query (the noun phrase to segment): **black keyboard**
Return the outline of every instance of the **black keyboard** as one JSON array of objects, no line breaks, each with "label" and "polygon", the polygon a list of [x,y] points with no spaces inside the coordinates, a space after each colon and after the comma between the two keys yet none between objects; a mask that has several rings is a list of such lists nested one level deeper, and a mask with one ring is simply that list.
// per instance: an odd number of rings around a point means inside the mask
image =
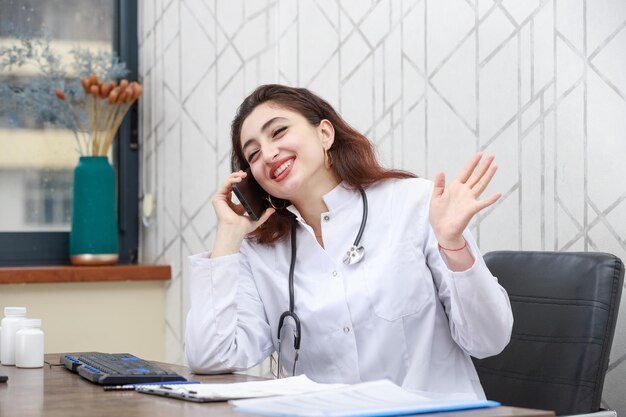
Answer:
[{"label": "black keyboard", "polygon": [[170,370],[162,368],[151,362],[147,361],[126,353],[111,354],[105,353],[85,353],[77,356],[67,355],[62,355],[60,359],[62,364],[72,372],[76,372],[89,381],[102,385],[118,385],[155,382],[178,381],[186,381],[185,378]]}]

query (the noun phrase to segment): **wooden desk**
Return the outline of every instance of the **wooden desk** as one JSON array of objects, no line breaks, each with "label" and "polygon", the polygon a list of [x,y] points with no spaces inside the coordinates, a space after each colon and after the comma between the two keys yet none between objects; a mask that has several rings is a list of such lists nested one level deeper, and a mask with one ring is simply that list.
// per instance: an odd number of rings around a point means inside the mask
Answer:
[{"label": "wooden desk", "polygon": [[[226,402],[202,404],[144,394],[132,391],[104,391],[102,387],[91,383],[61,366],[45,367],[38,369],[19,369],[12,366],[0,366],[0,374],[9,375],[9,383],[0,383],[0,417],[29,417],[33,416],[66,417],[76,416],[89,417],[196,416],[210,417],[251,416],[251,414],[235,413]],[[525,409],[509,407],[495,407],[497,408],[433,414],[437,417],[553,417],[554,413],[547,411]],[[215,375],[192,375],[186,367],[162,364],[166,367],[175,371],[189,379],[223,383],[257,380],[260,378],[239,374]],[[59,363],[59,354],[48,354],[45,359],[51,363]]]}]

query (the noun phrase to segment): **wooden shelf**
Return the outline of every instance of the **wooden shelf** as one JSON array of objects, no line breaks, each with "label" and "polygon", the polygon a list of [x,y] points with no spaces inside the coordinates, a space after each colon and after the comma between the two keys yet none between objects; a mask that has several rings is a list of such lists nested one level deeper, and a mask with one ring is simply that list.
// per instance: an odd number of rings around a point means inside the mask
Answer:
[{"label": "wooden shelf", "polygon": [[33,267],[0,267],[0,284],[29,283],[50,283],[73,282],[92,282],[125,281],[171,280],[171,267],[167,265],[114,265],[112,266],[55,266]]}]

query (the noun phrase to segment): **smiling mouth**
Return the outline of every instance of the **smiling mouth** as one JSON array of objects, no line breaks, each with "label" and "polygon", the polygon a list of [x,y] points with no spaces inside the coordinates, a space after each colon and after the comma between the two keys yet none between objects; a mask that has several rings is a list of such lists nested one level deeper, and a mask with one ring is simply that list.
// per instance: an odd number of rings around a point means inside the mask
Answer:
[{"label": "smiling mouth", "polygon": [[271,174],[271,177],[274,179],[278,178],[279,176],[293,164],[293,159],[289,159],[281,164],[276,168],[275,168]]}]

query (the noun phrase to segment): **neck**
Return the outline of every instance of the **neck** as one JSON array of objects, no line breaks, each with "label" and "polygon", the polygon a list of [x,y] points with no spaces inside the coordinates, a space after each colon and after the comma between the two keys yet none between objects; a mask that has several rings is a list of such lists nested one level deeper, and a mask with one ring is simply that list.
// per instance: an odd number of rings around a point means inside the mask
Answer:
[{"label": "neck", "polygon": [[321,197],[320,199],[312,199],[308,202],[295,204],[294,205],[298,210],[304,220],[307,224],[313,228],[316,236],[321,236],[321,224],[320,217],[321,213],[328,211],[328,208]]},{"label": "neck", "polygon": [[315,235],[321,236],[321,224],[320,217],[321,213],[327,212],[328,208],[323,200],[323,196],[332,190],[339,184],[336,180],[323,186],[316,187],[316,190],[310,190],[306,195],[291,201],[298,210],[305,222],[314,229]]}]

